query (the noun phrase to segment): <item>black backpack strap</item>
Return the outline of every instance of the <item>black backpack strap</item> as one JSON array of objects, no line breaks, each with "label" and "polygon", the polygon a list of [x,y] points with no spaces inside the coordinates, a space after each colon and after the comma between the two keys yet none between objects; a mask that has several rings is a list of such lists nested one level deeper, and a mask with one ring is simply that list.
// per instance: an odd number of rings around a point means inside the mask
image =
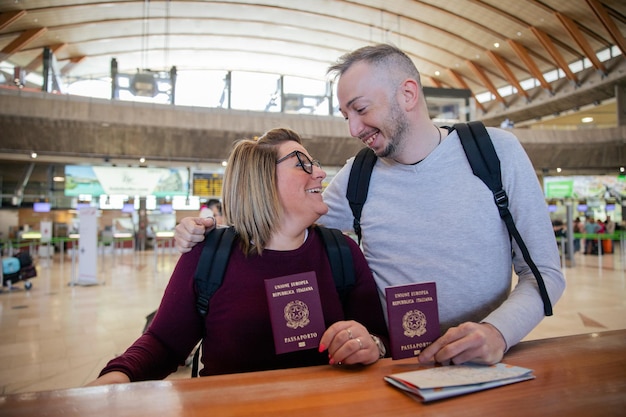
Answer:
[{"label": "black backpack strap", "polygon": [[224,273],[227,265],[231,250],[236,234],[233,228],[217,228],[208,233],[205,238],[205,243],[195,272],[194,279],[197,295],[196,306],[199,313],[204,317],[208,312],[208,307],[209,299],[213,294],[221,285]]},{"label": "black backpack strap", "polygon": [[486,129],[482,122],[474,121],[466,124],[460,123],[454,126],[458,133],[462,144],[474,174],[486,184],[492,192],[501,217],[505,223],[509,232],[518,244],[524,259],[528,264],[536,279],[541,297],[544,305],[544,314],[549,317],[553,314],[551,302],[543,279],[540,272],[534,263],[526,246],[515,224],[508,207],[508,197],[502,185],[500,166],[500,161]]},{"label": "black backpack strap", "polygon": [[[209,305],[209,299],[221,285],[230,254],[236,235],[233,227],[227,228],[217,228],[208,233],[205,237],[205,242],[202,251],[194,276],[194,281],[197,293],[196,306],[199,313],[203,318],[207,316]],[[192,377],[197,377],[199,370],[199,357],[201,349],[201,344],[196,349],[193,357],[192,368]]]},{"label": "black backpack strap", "polygon": [[361,230],[360,221],[362,209],[367,197],[370,179],[372,171],[377,159],[374,151],[369,148],[363,148],[356,154],[351,170],[346,195],[350,205],[354,218],[353,223],[353,227],[358,239],[358,243],[361,244]]},{"label": "black backpack strap", "polygon": [[346,241],[346,237],[340,230],[323,227],[318,225],[316,228],[321,236],[326,249],[336,287],[343,305],[348,294],[354,285],[355,281],[354,265],[350,249]]}]

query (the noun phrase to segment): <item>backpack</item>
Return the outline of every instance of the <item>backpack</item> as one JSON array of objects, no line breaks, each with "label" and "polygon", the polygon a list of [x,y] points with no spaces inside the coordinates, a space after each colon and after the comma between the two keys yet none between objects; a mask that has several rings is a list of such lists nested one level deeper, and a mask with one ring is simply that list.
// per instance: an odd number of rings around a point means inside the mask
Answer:
[{"label": "backpack", "polygon": [[[488,133],[482,122],[478,121],[455,124],[453,129],[457,130],[463,147],[474,174],[482,180],[492,192],[501,218],[505,223],[509,232],[517,242],[524,258],[535,276],[544,306],[544,315],[549,316],[553,315],[551,302],[543,279],[538,269],[532,260],[528,250],[521,236],[516,227],[508,206],[508,197],[503,187],[501,179],[500,162]],[[355,157],[350,174],[346,196],[349,202],[354,218],[353,227],[360,245],[361,239],[361,231],[360,222],[361,212],[367,196],[371,173],[376,162],[377,158],[372,149],[366,147],[360,150]]]},{"label": "backpack", "polygon": [[[236,239],[236,233],[233,227],[217,228],[206,235],[205,241],[194,277],[194,281],[197,293],[196,306],[199,314],[204,317],[208,314],[210,298],[221,285],[232,247]],[[317,225],[313,228],[321,235],[328,257],[335,285],[341,301],[344,305],[348,294],[354,285],[355,279],[354,266],[351,253],[345,237],[340,230],[327,228]],[[198,376],[200,346],[194,353],[192,369],[192,377]]]}]

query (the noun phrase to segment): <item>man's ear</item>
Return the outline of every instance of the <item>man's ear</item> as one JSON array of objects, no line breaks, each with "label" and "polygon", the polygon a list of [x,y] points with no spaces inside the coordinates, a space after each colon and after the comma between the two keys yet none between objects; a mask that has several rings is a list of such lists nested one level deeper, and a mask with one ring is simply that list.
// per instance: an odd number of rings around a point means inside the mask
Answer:
[{"label": "man's ear", "polygon": [[401,107],[406,111],[410,111],[414,109],[418,104],[421,91],[418,84],[416,80],[410,78],[406,78],[403,82],[400,87],[398,93],[398,99]]}]

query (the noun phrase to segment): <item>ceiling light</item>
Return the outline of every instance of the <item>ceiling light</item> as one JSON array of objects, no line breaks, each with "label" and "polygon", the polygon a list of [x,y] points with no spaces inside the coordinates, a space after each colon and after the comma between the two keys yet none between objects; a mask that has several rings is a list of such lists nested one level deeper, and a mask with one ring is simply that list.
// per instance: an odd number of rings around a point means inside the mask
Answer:
[{"label": "ceiling light", "polygon": [[594,118],[592,117],[583,117],[581,120],[582,123],[592,123],[594,120]]},{"label": "ceiling light", "polygon": [[130,89],[132,93],[136,96],[150,97],[154,97],[158,94],[158,89],[157,84],[155,78],[155,74],[150,72],[138,72],[132,79],[130,85]]},{"label": "ceiling light", "polygon": [[497,42],[495,42],[494,45],[495,48],[499,48],[500,44]]},{"label": "ceiling light", "polygon": [[31,154],[31,158],[34,159],[36,159],[38,155],[36,152],[32,152]]},{"label": "ceiling light", "polygon": [[53,181],[56,182],[64,182],[65,180],[66,179],[62,176],[55,176],[54,178],[53,176]]},{"label": "ceiling light", "polygon": [[141,157],[139,160],[140,163],[145,163],[145,161],[146,161],[144,157]]},{"label": "ceiling light", "polygon": [[440,75],[440,72],[439,71],[435,71],[435,75],[438,76]]}]

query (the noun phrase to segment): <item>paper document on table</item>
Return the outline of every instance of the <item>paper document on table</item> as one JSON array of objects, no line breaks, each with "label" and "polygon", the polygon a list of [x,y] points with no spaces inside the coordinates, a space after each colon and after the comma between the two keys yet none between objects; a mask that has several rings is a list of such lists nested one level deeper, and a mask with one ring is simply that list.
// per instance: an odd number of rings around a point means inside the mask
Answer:
[{"label": "paper document on table", "polygon": [[384,377],[385,381],[398,388],[408,393],[419,397],[425,402],[451,397],[523,381],[535,378],[530,369],[500,363],[490,366],[485,365],[469,364],[436,367],[394,374]]}]

